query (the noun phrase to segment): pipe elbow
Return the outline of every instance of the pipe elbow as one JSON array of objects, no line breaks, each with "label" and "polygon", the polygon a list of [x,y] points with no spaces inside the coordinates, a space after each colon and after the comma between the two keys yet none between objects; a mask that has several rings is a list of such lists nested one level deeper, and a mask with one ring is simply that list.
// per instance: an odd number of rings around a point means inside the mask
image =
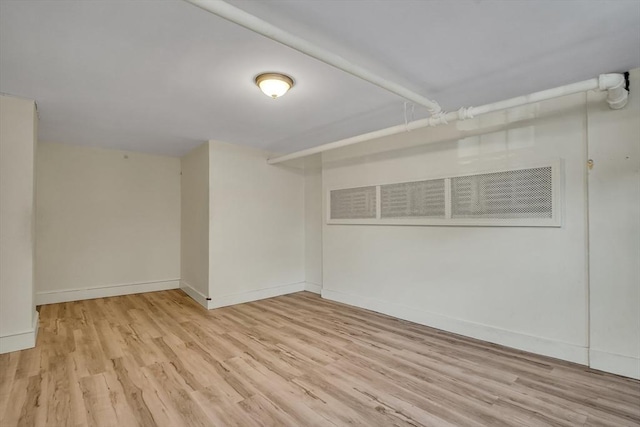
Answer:
[{"label": "pipe elbow", "polygon": [[628,92],[625,88],[626,81],[624,75],[620,74],[601,74],[598,79],[599,89],[603,91],[607,90],[607,102],[611,109],[620,109],[626,106],[628,99]]}]

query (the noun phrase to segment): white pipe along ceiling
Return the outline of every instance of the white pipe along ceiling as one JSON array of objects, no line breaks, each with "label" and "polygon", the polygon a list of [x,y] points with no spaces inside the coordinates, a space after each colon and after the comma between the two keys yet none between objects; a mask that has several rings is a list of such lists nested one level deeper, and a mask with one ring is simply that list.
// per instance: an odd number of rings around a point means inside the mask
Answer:
[{"label": "white pipe along ceiling", "polygon": [[362,142],[405,132],[411,130],[443,124],[457,120],[463,120],[473,118],[480,115],[543,101],[567,95],[593,90],[608,91],[607,101],[611,109],[622,109],[628,102],[628,92],[625,88],[626,80],[624,74],[603,74],[599,77],[559,87],[476,107],[462,108],[455,112],[449,112],[404,124],[399,125],[360,135],[325,144],[288,154],[268,159],[268,164],[275,164]]},{"label": "white pipe along ceiling", "polygon": [[281,29],[221,0],[184,0],[193,5],[296,50],[302,53],[364,80],[428,109],[430,117],[348,138],[288,154],[268,159],[268,164],[275,164],[366,141],[415,129],[449,123],[456,120],[464,120],[488,113],[539,102],[567,95],[593,90],[608,91],[607,101],[611,109],[621,109],[627,104],[628,92],[625,87],[626,81],[624,74],[603,74],[596,78],[555,88],[475,107],[461,108],[454,112],[444,112],[438,103],[378,75],[302,38]]}]

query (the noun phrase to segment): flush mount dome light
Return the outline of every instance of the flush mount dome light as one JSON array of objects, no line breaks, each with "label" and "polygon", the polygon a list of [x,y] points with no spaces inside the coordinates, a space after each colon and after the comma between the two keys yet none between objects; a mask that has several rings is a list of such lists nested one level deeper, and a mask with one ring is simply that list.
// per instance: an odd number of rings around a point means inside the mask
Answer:
[{"label": "flush mount dome light", "polygon": [[255,82],[264,94],[274,99],[275,99],[283,95],[294,86],[294,82],[292,78],[286,75],[278,73],[264,73],[259,75],[255,78]]}]

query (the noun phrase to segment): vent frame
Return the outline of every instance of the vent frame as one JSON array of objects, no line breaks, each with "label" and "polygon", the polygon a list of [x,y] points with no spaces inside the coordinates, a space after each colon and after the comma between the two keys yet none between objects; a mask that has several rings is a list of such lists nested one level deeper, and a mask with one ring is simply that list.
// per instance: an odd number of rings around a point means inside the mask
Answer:
[{"label": "vent frame", "polygon": [[[326,224],[331,225],[397,225],[420,226],[476,226],[499,227],[563,227],[564,207],[562,202],[564,198],[564,162],[561,158],[542,162],[524,163],[508,167],[476,170],[453,174],[406,179],[399,181],[390,181],[382,183],[357,185],[352,187],[329,188],[325,190],[325,212]],[[457,178],[541,168],[551,167],[551,216],[546,218],[458,218],[452,217],[452,180]],[[399,217],[385,218],[381,216],[381,208],[382,200],[381,187],[388,185],[405,184],[434,180],[445,180],[445,217]],[[376,218],[348,219],[331,218],[331,208],[330,203],[332,191],[362,187],[376,187]]]},{"label": "vent frame", "polygon": [[[369,186],[362,186],[346,188],[331,190],[328,196],[329,204],[329,218],[340,221],[351,220],[371,220],[379,217],[379,186],[367,185]],[[346,200],[355,198],[355,204],[345,207],[349,207],[352,209],[343,209],[338,211],[342,216],[337,218],[332,216],[333,212],[333,207],[334,197],[333,199],[334,192],[337,200],[341,196]],[[368,215],[361,218],[353,218],[345,215],[353,213],[354,209],[365,211],[370,211]]]}]

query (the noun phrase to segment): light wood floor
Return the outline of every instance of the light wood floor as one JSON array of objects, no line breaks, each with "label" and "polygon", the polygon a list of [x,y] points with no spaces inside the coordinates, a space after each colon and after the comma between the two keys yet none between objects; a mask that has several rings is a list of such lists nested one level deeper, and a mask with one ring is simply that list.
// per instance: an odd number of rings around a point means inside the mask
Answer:
[{"label": "light wood floor", "polygon": [[489,426],[590,425],[623,426],[640,425],[640,382],[594,371],[588,368],[481,342],[324,300],[310,293],[300,293],[212,311],[204,310],[179,290],[42,306],[37,348],[0,355],[0,425],[5,426],[180,426],[323,426],[346,425],[379,426]]}]

